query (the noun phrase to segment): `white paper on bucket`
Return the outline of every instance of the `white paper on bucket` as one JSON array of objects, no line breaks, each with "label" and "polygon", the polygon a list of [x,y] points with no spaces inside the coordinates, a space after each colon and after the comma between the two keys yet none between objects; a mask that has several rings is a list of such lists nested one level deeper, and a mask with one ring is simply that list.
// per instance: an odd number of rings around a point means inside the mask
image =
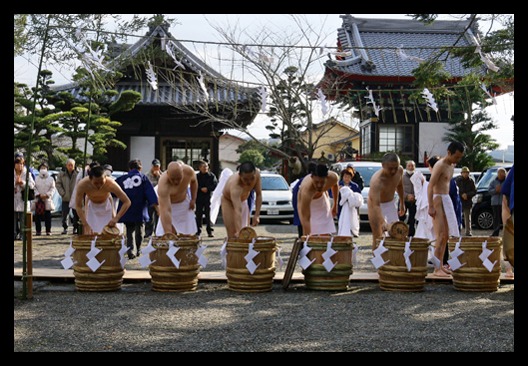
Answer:
[{"label": "white paper on bucket", "polygon": [[253,239],[248,248],[248,252],[244,258],[247,262],[246,267],[252,275],[254,273],[257,268],[261,264],[260,262],[257,266],[253,260],[260,252],[253,249],[254,247],[255,239]]},{"label": "white paper on bucket", "polygon": [[223,244],[220,251],[221,260],[223,268],[226,269],[226,262],[227,252],[226,248],[227,244],[227,237]]},{"label": "white paper on bucket", "polygon": [[412,237],[410,237],[408,242],[405,243],[404,252],[403,254],[408,273],[409,272],[411,271],[412,265],[410,260],[410,256],[415,252],[410,249],[411,240],[412,242]]},{"label": "white paper on bucket", "polygon": [[389,250],[384,246],[385,235],[382,240],[380,242],[378,246],[373,252],[374,256],[371,260],[372,263],[376,269],[377,269],[390,261],[385,261],[383,260],[382,255],[385,252]]},{"label": "white paper on bucket", "polygon": [[304,270],[310,266],[315,260],[315,258],[311,261],[307,258],[307,254],[313,249],[309,247],[307,243],[308,239],[308,236],[306,240],[303,244],[303,248],[300,251],[299,256],[300,256],[299,260],[299,264],[303,270]]},{"label": "white paper on bucket", "polygon": [[460,245],[461,241],[459,238],[459,240],[455,245],[455,249],[449,253],[451,258],[447,261],[451,269],[452,270],[456,270],[466,264],[467,263],[461,263],[458,257],[462,254],[464,253],[464,251],[460,249]]},{"label": "white paper on bucket", "polygon": [[198,263],[205,269],[208,262],[207,256],[206,258],[204,254],[203,254],[205,250],[208,247],[205,245],[200,245],[196,251],[195,254],[196,255],[198,259]]},{"label": "white paper on bucket", "polygon": [[323,252],[322,256],[325,260],[323,261],[323,265],[327,271],[328,272],[329,272],[334,268],[337,263],[337,262],[333,263],[331,259],[331,257],[338,252],[331,247],[333,240],[333,236],[332,238],[327,244],[327,248],[325,252]]},{"label": "white paper on bucket", "polygon": [[490,272],[492,272],[493,268],[498,261],[492,262],[489,260],[489,256],[493,253],[494,249],[492,250],[488,249],[487,246],[487,240],[485,240],[482,244],[482,252],[479,256],[479,257],[482,261],[485,268]]},{"label": "white paper on bucket", "polygon": [[100,267],[103,265],[106,260],[104,260],[101,262],[98,261],[95,257],[95,256],[90,259],[90,260],[86,262],[87,266],[94,272]]},{"label": "white paper on bucket", "polygon": [[169,249],[168,249],[166,254],[167,256],[175,266],[175,267],[179,269],[181,261],[176,258],[175,256],[178,251],[180,248],[177,246],[173,245],[173,241],[169,241]]},{"label": "white paper on bucket", "polygon": [[125,255],[128,250],[127,246],[125,244],[125,240],[124,236],[121,240],[121,247],[118,253],[119,253],[120,257],[120,263],[122,268],[124,269],[127,258],[126,260]]}]

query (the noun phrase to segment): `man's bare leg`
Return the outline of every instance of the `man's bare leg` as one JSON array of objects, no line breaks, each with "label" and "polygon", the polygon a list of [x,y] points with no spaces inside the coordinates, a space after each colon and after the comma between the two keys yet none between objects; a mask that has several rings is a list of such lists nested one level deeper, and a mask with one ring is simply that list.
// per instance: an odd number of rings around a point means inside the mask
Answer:
[{"label": "man's bare leg", "polygon": [[444,254],[449,236],[448,235],[449,231],[447,220],[443,206],[442,197],[438,196],[433,199],[433,203],[436,211],[436,216],[433,221],[433,225],[435,233],[436,238],[434,255],[439,261],[441,267],[435,268],[433,274],[440,277],[448,277],[451,275],[451,271],[442,265],[443,261]]},{"label": "man's bare leg", "polygon": [[235,236],[235,232],[236,230],[234,220],[234,209],[230,201],[229,201],[223,197],[222,198],[221,206],[222,212],[222,217],[227,233],[227,237],[230,238],[234,238]]}]

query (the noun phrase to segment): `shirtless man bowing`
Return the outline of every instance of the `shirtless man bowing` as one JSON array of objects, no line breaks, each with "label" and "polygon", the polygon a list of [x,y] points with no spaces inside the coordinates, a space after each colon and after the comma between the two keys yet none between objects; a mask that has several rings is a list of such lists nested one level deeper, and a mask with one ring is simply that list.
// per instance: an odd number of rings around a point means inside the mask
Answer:
[{"label": "shirtless man bowing", "polygon": [[259,216],[262,203],[262,196],[261,177],[260,170],[255,167],[253,163],[249,162],[244,162],[238,168],[238,173],[232,174],[226,182],[222,192],[221,204],[223,221],[226,228],[228,238],[237,238],[241,229],[249,225],[250,208],[247,202],[250,192],[254,189],[256,194],[255,203],[255,213],[252,220],[252,226],[257,226],[260,221]]},{"label": "shirtless man bowing", "polygon": [[[75,206],[79,219],[83,226],[83,234],[88,235],[96,233],[101,233],[104,226],[114,227],[131,205],[131,201],[127,195],[113,179],[109,179],[104,173],[104,168],[101,166],[94,166],[89,172],[87,177],[82,178],[76,186]],[[114,206],[112,197],[112,193],[123,203],[118,213],[114,215]],[[86,194],[86,203],[84,209],[82,204],[84,200]]]},{"label": "shirtless man bowing", "polygon": [[[159,220],[155,232],[157,236],[161,236],[167,233],[174,233],[173,226],[176,230],[176,233],[188,235],[195,235],[197,231],[196,221],[194,212],[198,188],[198,184],[195,171],[192,167],[179,161],[173,161],[168,164],[166,172],[162,174],[159,179],[157,187],[159,208]],[[190,187],[190,195],[187,189]]]},{"label": "shirtless man bowing", "polygon": [[[334,217],[337,216],[338,198],[338,186],[339,176],[334,171],[328,171],[326,164],[317,164],[311,174],[303,179],[299,188],[297,200],[298,212],[304,236],[305,235],[332,234],[336,232]],[[332,195],[334,198],[331,209],[328,193],[328,189],[332,189]]]},{"label": "shirtless man bowing", "polygon": [[434,275],[439,276],[447,276],[451,274],[450,270],[442,266],[443,258],[449,236],[460,236],[455,211],[449,194],[450,182],[453,175],[455,165],[463,158],[464,146],[459,142],[454,141],[449,144],[447,150],[447,155],[441,159],[434,165],[428,187],[427,192],[429,207],[428,213],[433,219],[433,226],[436,239],[434,255],[438,260],[435,265]]},{"label": "shirtless man bowing", "polygon": [[[384,155],[382,159],[382,168],[373,174],[371,178],[367,204],[368,204],[368,216],[373,240],[372,249],[376,250],[376,239],[381,238],[388,224],[399,221],[399,216],[404,216],[405,212],[403,183],[402,179],[403,175],[403,168],[400,164],[400,160],[397,154],[391,152]],[[399,211],[397,211],[394,201],[394,195],[397,191],[399,198]]]}]

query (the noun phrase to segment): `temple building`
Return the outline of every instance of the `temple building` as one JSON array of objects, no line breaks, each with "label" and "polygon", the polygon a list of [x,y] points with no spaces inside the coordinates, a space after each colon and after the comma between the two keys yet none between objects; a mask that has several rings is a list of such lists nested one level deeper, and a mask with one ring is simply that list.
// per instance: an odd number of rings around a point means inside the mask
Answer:
[{"label": "temple building", "polygon": [[[240,126],[248,126],[255,118],[261,107],[257,89],[242,86],[227,79],[198,58],[170,34],[168,23],[163,20],[149,23],[149,31],[134,44],[115,44],[108,47],[112,61],[108,63],[117,68],[123,75],[113,88],[119,93],[129,89],[141,93],[141,99],[131,111],[115,113],[111,118],[122,123],[117,132],[116,138],[128,145],[125,150],[109,146],[108,153],[108,160],[115,170],[127,170],[128,161],[133,158],[140,158],[146,171],[150,166],[150,162],[156,158],[160,159],[163,170],[171,160],[181,160],[196,168],[197,161],[205,159],[209,162],[211,171],[218,175],[222,168],[219,161],[219,138],[225,128],[232,128],[224,122],[234,121]],[[83,87],[74,83],[53,88],[57,91],[67,91],[82,100]]]},{"label": "temple building", "polygon": [[[336,102],[343,108],[357,111],[360,121],[360,142],[358,159],[377,157],[388,151],[396,151],[402,160],[411,159],[421,163],[424,155],[444,155],[448,144],[442,140],[448,127],[448,122],[454,118],[463,119],[463,110],[454,106],[456,101],[450,100],[448,96],[439,100],[427,99],[426,91],[415,85],[417,68],[425,61],[440,60],[448,77],[441,81],[446,88],[455,87],[457,82],[470,73],[484,77],[494,65],[483,62],[481,66],[469,67],[464,64],[462,58],[449,51],[453,48],[478,47],[476,32],[469,20],[447,21],[437,20],[430,24],[410,19],[373,19],[357,18],[348,14],[342,16],[342,27],[337,30],[338,51],[325,62],[325,74],[318,84],[328,100]],[[417,94],[421,94],[421,98],[416,98]]]}]

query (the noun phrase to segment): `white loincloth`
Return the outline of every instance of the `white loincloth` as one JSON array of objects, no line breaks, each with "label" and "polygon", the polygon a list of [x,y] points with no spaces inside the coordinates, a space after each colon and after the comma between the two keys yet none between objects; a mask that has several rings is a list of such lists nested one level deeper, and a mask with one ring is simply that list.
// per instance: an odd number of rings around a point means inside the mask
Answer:
[{"label": "white loincloth", "polygon": [[331,210],[330,203],[329,199],[327,194],[323,194],[320,198],[312,200],[310,206],[311,217],[310,222],[311,230],[310,235],[325,234],[334,234],[336,230]]},{"label": "white loincloth", "polygon": [[101,233],[103,229],[113,217],[113,201],[110,195],[105,202],[99,203],[95,203],[88,199],[86,205],[85,212],[86,216],[86,220],[88,224],[91,228],[94,233]]},{"label": "white loincloth", "polygon": [[[185,198],[182,202],[171,204],[172,218],[172,224],[176,230],[176,232],[180,234],[191,235],[195,235],[197,231],[195,212],[189,208],[190,198],[187,194]],[[156,229],[156,236],[161,236],[165,234],[161,220],[159,220]]]},{"label": "white loincloth", "polygon": [[221,205],[221,199],[223,194],[223,190],[228,179],[233,173],[229,168],[225,168],[221,172],[217,187],[216,187],[211,196],[210,205],[210,222],[215,225]]},{"label": "white loincloth", "polygon": [[458,237],[460,236],[457,219],[456,220],[456,215],[451,198],[449,194],[433,194],[433,201],[436,196],[440,196],[442,198],[442,202],[444,211],[447,221],[449,229],[449,236],[453,236]]},{"label": "white loincloth", "polygon": [[347,186],[342,186],[339,191],[341,197],[339,205],[342,206],[338,224],[338,236],[351,236],[350,234],[357,236],[359,235],[359,230],[360,226],[357,207],[360,207],[363,201],[363,197],[360,193],[354,192]]},{"label": "white loincloth", "polygon": [[430,182],[424,181],[421,189],[419,195],[415,187],[416,205],[417,209],[416,213],[415,218],[418,222],[415,232],[415,237],[420,238],[431,240],[435,239],[432,217],[428,214],[429,204],[428,206],[427,191],[429,183]]},{"label": "white loincloth", "polygon": [[390,224],[399,221],[398,211],[395,204],[395,200],[387,202],[381,203],[380,204],[382,214],[387,224]]}]

